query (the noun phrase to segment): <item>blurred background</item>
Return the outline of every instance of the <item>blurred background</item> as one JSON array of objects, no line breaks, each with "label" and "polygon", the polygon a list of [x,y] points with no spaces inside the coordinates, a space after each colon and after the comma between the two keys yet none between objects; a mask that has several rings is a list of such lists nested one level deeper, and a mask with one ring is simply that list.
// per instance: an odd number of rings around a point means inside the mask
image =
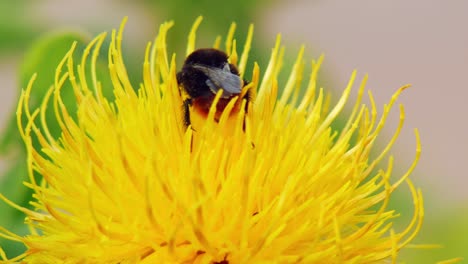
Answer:
[{"label": "blurred background", "polygon": [[[298,0],[288,1],[246,0],[223,2],[208,0],[195,1],[185,0],[166,1],[70,0],[46,0],[38,1],[16,0],[0,0],[0,128],[3,134],[0,144],[0,191],[15,202],[26,203],[30,196],[21,183],[25,175],[23,146],[17,135],[16,125],[13,120],[19,89],[24,88],[33,72],[46,72],[50,75],[74,39],[84,43],[98,33],[118,27],[123,16],[129,16],[123,43],[125,59],[135,85],[140,82],[142,60],[147,42],[155,38],[160,22],[173,19],[176,23],[169,35],[169,49],[179,54],[177,61],[182,62],[188,30],[198,15],[204,16],[197,40],[197,47],[211,46],[216,35],[225,35],[231,22],[237,21],[238,51],[242,47],[249,23],[255,23],[254,45],[249,62],[250,66],[257,60],[263,70],[277,34],[282,33],[282,43],[287,47],[283,73],[285,77],[301,44],[306,44],[306,62],[316,58],[325,53],[325,62],[322,71],[322,84],[337,96],[345,86],[352,71],[357,68],[360,77],[369,74],[368,88],[372,90],[378,104],[382,106],[400,86],[411,82],[412,88],[404,92],[398,102],[405,104],[406,122],[399,140],[391,153],[395,156],[396,176],[410,167],[415,151],[414,127],[420,129],[423,151],[421,160],[413,176],[415,183],[422,189],[425,196],[426,220],[421,233],[415,243],[444,244],[442,249],[423,250],[417,249],[404,250],[404,258],[409,263],[429,263],[454,257],[468,257],[468,182],[466,165],[468,164],[468,83],[466,79],[468,67],[468,0],[412,0],[375,1],[367,0],[343,1],[314,1]],[[21,233],[25,232],[21,215],[0,203],[0,225]],[[391,205],[402,210],[402,219],[409,219],[412,213],[412,204],[400,204],[408,199],[408,191],[404,190]],[[399,115],[397,106],[390,117],[390,121],[381,139],[383,145],[391,136],[398,122]],[[0,239],[0,244],[10,256],[21,252],[22,248]],[[44,75],[37,83],[45,83],[47,89],[52,77]]]}]

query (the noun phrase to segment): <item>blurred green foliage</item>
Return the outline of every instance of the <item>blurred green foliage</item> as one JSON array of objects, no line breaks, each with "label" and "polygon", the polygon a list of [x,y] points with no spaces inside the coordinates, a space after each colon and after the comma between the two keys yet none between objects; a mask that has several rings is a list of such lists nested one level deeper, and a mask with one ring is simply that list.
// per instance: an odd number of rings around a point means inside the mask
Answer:
[{"label": "blurred green foliage", "polygon": [[17,52],[25,49],[29,44],[31,40],[38,36],[41,29],[39,25],[30,22],[25,12],[26,6],[30,1],[24,0],[14,1],[2,0],[0,3],[0,56],[8,54],[15,51]]},{"label": "blurred green foliage", "polygon": [[437,261],[442,261],[454,258],[460,258],[464,259],[459,263],[466,263],[468,259],[468,208],[456,208],[452,207],[450,208],[440,209],[436,211],[433,210],[426,215],[423,227],[419,235],[412,244],[416,245],[427,245],[429,244],[437,246],[434,248],[420,249],[416,248],[412,249],[405,249],[402,253],[402,258],[409,263],[434,263]]},{"label": "blurred green foliage", "polygon": [[[226,32],[229,25],[235,20],[240,30],[246,32],[249,24],[256,20],[256,15],[261,13],[262,4],[268,1],[262,0],[254,0],[225,1],[205,0],[196,1],[180,0],[168,1],[154,0],[140,0],[146,3],[164,20],[174,20],[177,24],[183,26],[177,26],[171,29],[171,33],[168,37],[168,41],[172,46],[185,47],[189,27],[197,17],[201,15],[206,18],[201,29],[202,36],[198,38],[203,41],[205,35],[212,35],[206,38],[209,41],[200,44],[204,45],[212,45],[211,39],[214,34],[220,34]],[[244,42],[245,34],[238,34],[238,45]],[[178,54],[185,54],[179,53],[177,49]]]}]

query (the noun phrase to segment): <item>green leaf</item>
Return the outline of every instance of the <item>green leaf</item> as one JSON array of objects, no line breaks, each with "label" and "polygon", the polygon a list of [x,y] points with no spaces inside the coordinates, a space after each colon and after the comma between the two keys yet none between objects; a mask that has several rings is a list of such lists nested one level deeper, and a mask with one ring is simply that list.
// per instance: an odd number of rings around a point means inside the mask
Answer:
[{"label": "green leaf", "polygon": [[[27,170],[25,164],[24,159],[17,159],[17,160],[0,179],[0,192],[11,201],[12,201],[23,206],[27,206],[28,200],[31,196],[31,189],[25,187],[22,183],[23,181],[27,180]],[[25,235],[27,231],[27,227],[24,223],[25,215],[17,209],[11,207],[7,204],[0,200],[0,226],[5,228],[19,235]],[[0,239],[0,247],[6,252],[9,257],[15,256],[23,252],[25,248],[22,244],[4,239]]]},{"label": "green leaf", "polygon": [[70,49],[74,42],[78,42],[78,47],[83,46],[84,43],[89,41],[89,38],[83,34],[72,32],[62,32],[58,33],[52,33],[41,38],[34,44],[25,56],[20,71],[20,85],[25,88],[34,73],[39,74],[34,84],[33,95],[44,95],[54,81],[55,72],[58,65],[65,55]]},{"label": "green leaf", "polygon": [[[83,52],[85,37],[81,34],[64,32],[66,33],[55,33],[42,38],[34,44],[29,52],[25,55],[24,62],[20,70],[20,89],[25,89],[34,73],[37,73],[37,77],[32,87],[30,97],[30,109],[38,108],[43,100],[45,95],[54,83],[57,66],[69,50],[74,42],[79,41],[73,56],[75,63],[75,72]],[[10,163],[9,169],[0,179],[0,193],[20,206],[29,207],[29,202],[32,198],[32,191],[23,185],[22,181],[29,181],[26,163],[26,154],[18,131],[15,114],[10,119],[6,132],[0,140],[0,153],[16,154]],[[25,214],[0,201],[0,226],[22,236],[28,233],[27,227],[24,223]],[[97,76],[102,85],[103,94],[109,98],[112,96],[113,91],[106,63],[102,60],[98,60],[96,66]],[[72,117],[76,116],[76,101],[71,85],[66,81],[61,90],[61,97]],[[1,239],[0,246],[10,258],[24,252],[25,248],[19,243]],[[53,137],[58,138],[61,132],[60,128],[55,120],[55,114],[53,110],[53,103],[49,102],[46,115],[48,127]],[[39,144],[33,135],[33,146],[36,150],[40,150]],[[86,67],[89,74],[90,64],[88,60]],[[42,129],[40,122],[36,122],[37,128]],[[25,126],[27,117],[23,117],[23,126]],[[62,69],[62,74],[66,71]]]},{"label": "green leaf", "polygon": [[[82,34],[66,32],[54,33],[46,36],[40,39],[35,43],[31,47],[24,57],[23,63],[20,68],[19,81],[20,79],[20,89],[26,89],[29,81],[35,72],[37,77],[33,85],[31,96],[31,107],[37,107],[39,103],[54,82],[55,73],[57,66],[65,55],[70,49],[75,40],[82,44],[86,38]],[[16,121],[16,117],[14,114],[10,119],[0,143],[0,153],[6,153],[10,147],[15,146],[17,147],[19,142],[21,142],[18,131]],[[65,90],[65,98],[73,93],[69,89]]]},{"label": "green leaf", "polygon": [[[32,87],[30,97],[30,107],[31,111],[39,107],[45,95],[54,83],[57,66],[76,40],[78,44],[73,57],[76,63],[81,56],[86,38],[83,34],[65,32],[47,35],[36,42],[26,54],[20,69],[20,88],[25,90],[33,73],[37,73],[37,77]],[[0,140],[0,153],[7,157],[8,171],[0,176],[0,193],[20,206],[29,207],[29,202],[32,198],[32,191],[21,183],[28,180],[28,176],[25,149],[18,131],[15,113],[11,117],[5,132]],[[0,200],[0,225],[18,235],[25,235],[29,231],[24,223],[25,215],[21,212]],[[65,82],[61,91],[61,96],[71,115],[76,115],[76,102],[71,85]],[[103,93],[108,96],[112,91],[108,71],[105,63],[98,61],[96,68],[98,77],[103,85]],[[55,120],[55,115],[53,109],[53,103],[49,102],[47,109],[46,118],[49,130],[54,137],[58,138],[61,132],[60,128]],[[24,246],[16,242],[0,239],[0,245],[9,257],[19,254],[24,251]],[[40,152],[40,146],[33,135],[33,147]],[[26,126],[27,118],[23,114],[23,126]],[[36,121],[36,125],[41,129],[41,123]],[[86,69],[90,69],[88,61]],[[60,72],[65,73],[65,69]]]}]

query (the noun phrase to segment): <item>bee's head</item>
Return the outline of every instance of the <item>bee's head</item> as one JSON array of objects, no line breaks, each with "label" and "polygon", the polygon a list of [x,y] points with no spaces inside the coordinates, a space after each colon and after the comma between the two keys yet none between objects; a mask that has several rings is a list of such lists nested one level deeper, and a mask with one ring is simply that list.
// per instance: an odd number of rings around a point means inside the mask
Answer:
[{"label": "bee's head", "polygon": [[223,89],[223,93],[222,97],[228,98],[241,92],[242,84],[237,68],[233,65],[228,63],[228,57],[224,52],[214,49],[199,49],[190,54],[185,61],[181,71],[177,75],[178,82],[190,97],[194,98],[202,96],[211,96],[219,91],[219,89]]},{"label": "bee's head", "polygon": [[228,62],[228,58],[227,54],[219,50],[210,48],[206,48],[202,49],[199,49],[193,52],[187,57],[183,66],[202,65],[222,69]]}]

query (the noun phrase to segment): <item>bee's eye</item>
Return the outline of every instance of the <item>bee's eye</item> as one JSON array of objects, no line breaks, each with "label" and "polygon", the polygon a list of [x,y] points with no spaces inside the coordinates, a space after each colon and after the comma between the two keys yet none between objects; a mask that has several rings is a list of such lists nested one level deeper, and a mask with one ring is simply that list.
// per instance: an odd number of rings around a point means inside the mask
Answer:
[{"label": "bee's eye", "polygon": [[225,63],[223,69],[223,71],[231,73],[229,72],[231,72],[230,68],[229,63]]}]

